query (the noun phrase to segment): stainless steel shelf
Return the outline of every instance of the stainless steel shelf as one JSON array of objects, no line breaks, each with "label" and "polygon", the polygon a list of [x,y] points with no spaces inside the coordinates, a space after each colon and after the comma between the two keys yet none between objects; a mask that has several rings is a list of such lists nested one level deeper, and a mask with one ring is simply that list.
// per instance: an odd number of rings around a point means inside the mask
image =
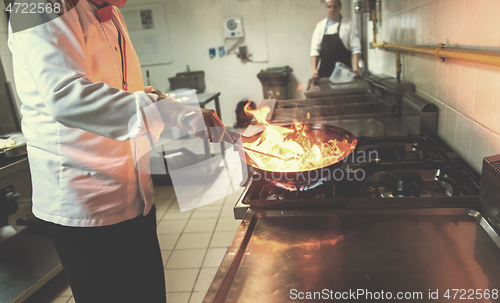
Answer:
[{"label": "stainless steel shelf", "polygon": [[30,174],[28,161],[27,157],[23,157],[19,159],[16,158],[4,166],[0,167],[0,189],[5,187],[13,184],[23,179],[28,178]]},{"label": "stainless steel shelf", "polygon": [[63,269],[54,246],[52,240],[41,231],[34,228],[27,228],[10,238],[0,244],[0,303],[15,303],[22,302],[26,299]]}]

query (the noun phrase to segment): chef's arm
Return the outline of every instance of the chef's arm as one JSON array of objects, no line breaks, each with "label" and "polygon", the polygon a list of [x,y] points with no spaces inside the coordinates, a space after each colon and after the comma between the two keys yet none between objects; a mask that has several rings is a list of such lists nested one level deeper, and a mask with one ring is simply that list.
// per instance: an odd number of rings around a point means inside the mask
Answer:
[{"label": "chef's arm", "polygon": [[[34,28],[15,33],[10,29],[9,45],[13,53],[15,63],[27,73],[36,85],[37,91],[23,91],[22,83],[17,83],[18,90],[28,98],[40,98],[46,106],[38,110],[62,124],[87,131],[116,140],[123,140],[132,139],[146,131],[142,120],[146,117],[150,131],[154,129],[153,137],[157,138],[163,129],[163,122],[158,112],[154,107],[154,98],[143,91],[129,92],[110,86],[103,82],[94,82],[90,80],[96,77],[93,73],[86,52],[84,34],[78,21],[78,16],[74,16],[75,9],[60,17]],[[115,67],[115,62],[110,62],[110,70]],[[156,117],[155,121],[149,121],[148,117]]]},{"label": "chef's arm", "polygon": [[319,56],[311,56],[311,63],[313,72],[312,74],[312,78],[318,78],[318,72],[317,68],[319,60]]},{"label": "chef's arm", "polygon": [[356,53],[352,55],[352,61],[353,71],[357,73],[361,72],[360,71],[359,66],[360,57],[361,59],[361,55],[360,53]]}]

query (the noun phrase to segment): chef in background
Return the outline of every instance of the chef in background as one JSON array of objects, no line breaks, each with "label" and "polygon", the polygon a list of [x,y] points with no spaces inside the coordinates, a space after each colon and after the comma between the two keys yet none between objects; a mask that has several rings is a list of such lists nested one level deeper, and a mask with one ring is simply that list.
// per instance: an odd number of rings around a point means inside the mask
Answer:
[{"label": "chef in background", "polygon": [[139,150],[149,149],[150,140],[157,140],[165,124],[192,131],[200,136],[205,127],[214,127],[207,134],[214,143],[220,141],[224,128],[214,111],[202,111],[164,98],[151,87],[144,88],[139,61],[130,40],[123,18],[116,6],[123,7],[128,0],[67,0],[76,6],[69,11],[63,4],[64,14],[45,23],[20,31],[13,32],[13,18],[33,18],[28,15],[11,15],[8,46],[12,52],[16,87],[22,102],[22,130],[28,142],[28,152],[33,188],[33,211],[53,240],[77,303],[129,303],[166,303],[166,295],[163,263],[157,237],[153,187],[148,169],[137,169],[138,162],[149,165],[149,160],[137,159]]},{"label": "chef in background", "polygon": [[341,15],[341,11],[342,5],[340,0],[327,0],[325,3],[328,17],[322,20],[317,24],[312,37],[311,50],[312,78],[325,77],[330,77],[335,67],[336,62],[340,62],[352,68],[354,72],[359,73],[360,70],[358,65],[361,54],[361,45],[355,24],[350,20]]}]

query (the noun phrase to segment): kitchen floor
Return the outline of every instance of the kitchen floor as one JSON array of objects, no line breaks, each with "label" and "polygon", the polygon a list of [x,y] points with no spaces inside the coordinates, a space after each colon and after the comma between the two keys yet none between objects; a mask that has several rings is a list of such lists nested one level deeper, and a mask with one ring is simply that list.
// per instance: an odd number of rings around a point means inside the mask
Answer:
[{"label": "kitchen floor", "polygon": [[[168,303],[201,303],[234,236],[241,221],[234,219],[233,208],[243,189],[239,189],[225,198],[194,210],[181,212],[172,186],[155,186],[155,198],[157,210],[158,236],[163,256],[166,282],[167,298]],[[68,303],[75,302],[70,288],[63,272],[55,277],[29,298],[25,303]]]}]

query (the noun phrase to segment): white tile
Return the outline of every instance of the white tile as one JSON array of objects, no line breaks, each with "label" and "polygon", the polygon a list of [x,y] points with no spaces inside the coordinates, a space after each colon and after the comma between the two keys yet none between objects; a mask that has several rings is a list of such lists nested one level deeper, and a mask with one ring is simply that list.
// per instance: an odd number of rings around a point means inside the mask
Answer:
[{"label": "white tile", "polygon": [[172,250],[161,250],[163,265],[165,266],[168,261],[170,256],[172,252]]},{"label": "white tile", "polygon": [[446,85],[446,104],[450,106],[455,109],[459,108],[458,107],[458,102],[460,85],[460,81],[461,65],[457,61],[453,62],[447,62],[448,68],[447,78]]},{"label": "white tile", "polygon": [[442,138],[444,139],[446,143],[452,147],[456,146],[456,142],[457,126],[456,127],[457,115],[458,115],[457,111],[449,107],[446,107],[446,120],[444,124],[445,132],[445,136]]},{"label": "white tile", "polygon": [[166,212],[168,210],[164,208],[165,209],[158,209],[157,207],[156,212],[156,220],[157,222],[161,221],[161,220]]},{"label": "white tile", "polygon": [[217,272],[217,268],[202,268],[199,275],[195,286],[194,291],[205,292],[209,289],[210,285],[212,282],[214,277]]},{"label": "white tile", "polygon": [[195,209],[194,212],[205,212],[220,211],[222,207],[221,205],[213,205],[209,204],[209,205],[202,206]]},{"label": "white tile", "polygon": [[466,116],[471,117],[473,112],[476,81],[477,70],[474,65],[468,62],[463,62],[462,64],[460,81],[459,98],[459,102],[458,107],[459,111],[466,115]]},{"label": "white tile", "polygon": [[203,300],[206,294],[206,292],[193,292],[190,299],[189,303],[202,303]]},{"label": "white tile", "polygon": [[179,210],[176,211],[168,212],[163,216],[162,221],[167,220],[176,220],[189,219],[192,214],[193,211],[192,210],[183,212],[179,212],[181,211]]},{"label": "white tile", "polygon": [[464,23],[466,27],[466,25],[463,20],[464,8],[464,4],[465,0],[441,0],[444,4],[446,10],[441,18],[445,20],[447,28],[446,29],[446,41],[440,41],[438,42],[446,43],[446,47],[456,47],[462,44],[463,37],[463,33]]},{"label": "white tile", "polygon": [[440,62],[437,65],[437,69],[436,88],[436,92],[435,97],[439,100],[443,102],[446,102],[447,98],[446,94],[447,92],[447,84],[448,66],[450,66],[446,63]]},{"label": "white tile", "polygon": [[73,298],[75,297],[71,297],[67,302],[68,303],[76,303],[75,299]]},{"label": "white tile", "polygon": [[188,221],[188,219],[183,219],[185,220],[166,220],[162,221],[159,223],[157,228],[158,234],[165,234],[174,233],[178,234],[182,232]]},{"label": "white tile", "polygon": [[192,291],[196,281],[200,269],[170,269],[166,270],[165,269],[166,289],[167,293],[172,292],[187,292]]},{"label": "white tile", "polygon": [[430,6],[428,5],[424,5],[419,12],[419,13],[422,17],[422,45],[430,45],[431,43],[431,33],[433,28],[431,22],[431,13]]},{"label": "white tile", "polygon": [[160,234],[158,235],[158,239],[160,246],[162,250],[172,250],[175,246],[175,245],[178,240],[180,236],[180,233],[176,233],[178,234]]},{"label": "white tile", "polygon": [[462,114],[458,114],[456,123],[457,127],[456,138],[456,149],[459,154],[463,157],[468,160],[469,156],[471,140],[472,120]]},{"label": "white tile", "polygon": [[[480,17],[480,22],[476,30],[479,42],[480,50],[485,50],[489,51],[498,52],[499,50],[500,32],[497,30],[490,30],[493,29],[498,29],[500,26],[500,21],[498,17],[498,12],[500,9],[500,1],[496,0],[481,0],[478,6]],[[488,47],[485,49],[480,47],[485,47],[484,46]],[[498,43],[491,43],[495,41]]]},{"label": "white tile", "polygon": [[500,75],[497,75],[496,80],[496,82],[494,90],[494,95],[492,109],[492,118],[491,129],[494,131],[498,134],[500,134]]},{"label": "white tile", "polygon": [[408,67],[415,71],[415,72],[426,76],[417,76],[415,79],[415,85],[424,91],[434,96],[436,87],[437,64],[440,64],[438,60],[434,57],[419,54],[415,54],[414,66]]},{"label": "white tile", "polygon": [[223,208],[220,214],[220,218],[233,218],[234,220],[234,209],[232,208]]},{"label": "white tile", "polygon": [[166,269],[170,269],[193,268],[200,268],[202,264],[204,257],[205,257],[206,249],[187,249],[185,250],[177,249],[172,252],[170,259],[166,265]]},{"label": "white tile", "polygon": [[432,21],[431,36],[431,41],[436,44],[442,43],[446,43],[447,38],[446,33],[448,25],[446,21],[448,21],[443,17],[447,14],[447,9],[445,1],[437,1],[430,4],[429,3]]},{"label": "white tile", "polygon": [[221,248],[209,248],[205,257],[202,267],[214,267],[218,268],[220,265],[226,253],[227,253],[228,247],[225,247]]},{"label": "white tile", "polygon": [[219,217],[221,212],[219,211],[202,211],[198,212],[193,212],[193,214],[191,217],[191,219],[205,218],[217,218]]},{"label": "white tile", "polygon": [[[463,27],[463,36],[461,42],[461,44],[472,50],[478,50],[479,40],[478,26],[481,24],[481,6],[483,5],[478,5],[478,3],[473,1],[465,1],[464,6],[464,14],[462,19]],[[472,24],[477,26],[469,26]]]},{"label": "white tile", "polygon": [[182,234],[176,247],[176,249],[188,249],[207,248],[209,243],[212,236],[212,235],[211,231],[210,233],[186,233]]},{"label": "white tile", "polygon": [[473,119],[486,127],[491,128],[492,119],[492,115],[493,95],[496,82],[497,74],[497,68],[485,67],[483,68],[478,68],[477,71],[476,86],[475,91],[474,106],[472,116]]},{"label": "white tile", "polygon": [[500,154],[500,135],[493,132],[490,132],[490,144],[489,155],[496,155]]},{"label": "white tile", "polygon": [[213,232],[214,229],[217,222],[217,218],[191,218],[186,226],[185,230],[184,231],[185,233],[198,232]]},{"label": "white tile", "polygon": [[191,297],[191,292],[181,292],[177,293],[167,293],[167,302],[170,303],[189,303],[190,295]]},{"label": "white tile", "polygon": [[236,232],[239,227],[241,223],[241,220],[237,220],[229,218],[220,218],[217,223],[216,232],[225,231],[231,231]]},{"label": "white tile", "polygon": [[210,248],[219,247],[229,247],[232,243],[233,240],[236,233],[236,231],[226,231],[222,232],[215,232],[210,243]]},{"label": "white tile", "polygon": [[470,159],[469,161],[475,169],[479,172],[481,171],[483,158],[489,156],[490,138],[490,131],[479,124],[474,122],[472,127],[471,136],[471,146]]},{"label": "white tile", "polygon": [[423,7],[417,7],[414,14],[415,18],[415,23],[414,27],[415,33],[415,44],[418,45],[422,45],[423,39],[423,14],[424,12]]},{"label": "white tile", "polygon": [[210,205],[216,206],[221,205],[223,205],[226,198],[225,196],[224,198],[222,198],[216,201],[210,203]]}]

